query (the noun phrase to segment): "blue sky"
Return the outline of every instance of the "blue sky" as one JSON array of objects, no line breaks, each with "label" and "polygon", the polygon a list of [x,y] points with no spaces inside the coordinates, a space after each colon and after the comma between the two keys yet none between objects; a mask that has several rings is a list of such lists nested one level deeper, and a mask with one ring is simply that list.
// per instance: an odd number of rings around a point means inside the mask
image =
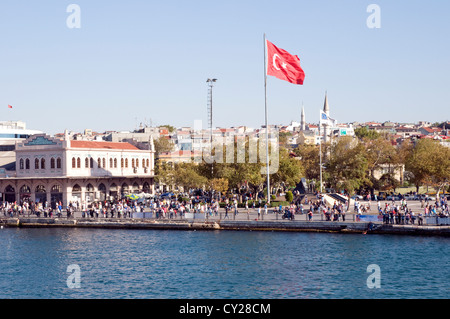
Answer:
[{"label": "blue sky", "polygon": [[[214,89],[214,126],[226,127],[240,125],[259,127],[264,123],[264,82],[263,33],[275,45],[299,56],[306,75],[303,87],[268,76],[267,90],[270,124],[289,124],[292,120],[299,121],[302,101],[305,107],[307,122],[317,122],[327,89],[331,116],[340,122],[391,121],[406,122],[450,120],[449,76],[450,70],[450,2],[438,0],[426,1],[333,0],[303,1],[298,0],[256,1],[236,0],[218,1],[145,1],[45,0],[41,1],[1,0],[0,5],[0,107],[2,120],[23,120],[29,128],[42,130],[51,134],[67,130],[79,131],[88,128],[101,132],[108,130],[133,130],[141,121],[155,125],[193,126],[196,119],[207,125],[207,78],[213,77],[218,79]],[[66,26],[67,6],[73,2],[81,7],[81,29],[71,29]],[[365,10],[372,2],[381,8],[381,29],[368,29],[366,22],[370,14]]]}]

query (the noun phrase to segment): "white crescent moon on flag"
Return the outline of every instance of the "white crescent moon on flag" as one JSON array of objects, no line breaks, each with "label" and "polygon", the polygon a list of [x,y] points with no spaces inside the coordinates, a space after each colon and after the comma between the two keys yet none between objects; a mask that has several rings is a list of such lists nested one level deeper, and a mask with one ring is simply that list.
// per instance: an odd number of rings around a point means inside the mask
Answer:
[{"label": "white crescent moon on flag", "polygon": [[287,65],[280,57],[278,54],[274,54],[273,57],[273,65],[276,70],[281,70],[279,69],[281,68],[277,67],[276,62],[276,57],[278,57],[282,62],[281,66],[285,69],[286,69]]},{"label": "white crescent moon on flag", "polygon": [[275,62],[276,61],[276,57],[281,58],[276,54],[274,54],[273,57],[273,65],[276,70],[280,70],[280,68],[278,68]]}]

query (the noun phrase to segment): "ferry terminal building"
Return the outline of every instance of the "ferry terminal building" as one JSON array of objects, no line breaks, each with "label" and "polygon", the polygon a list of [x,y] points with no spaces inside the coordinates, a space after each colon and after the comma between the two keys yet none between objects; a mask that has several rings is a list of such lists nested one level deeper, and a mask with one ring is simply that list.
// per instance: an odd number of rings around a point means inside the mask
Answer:
[{"label": "ferry terminal building", "polygon": [[154,194],[154,145],[150,142],[150,150],[142,150],[129,143],[117,142],[70,140],[67,134],[63,140],[51,137],[45,134],[36,134],[16,144],[16,167],[15,172],[7,171],[0,172],[0,199],[5,202],[22,204],[26,201],[55,207],[60,201],[64,207],[70,203],[78,203],[80,207],[84,204],[88,205],[96,201],[115,200],[121,199],[128,194],[137,194],[141,193]]}]

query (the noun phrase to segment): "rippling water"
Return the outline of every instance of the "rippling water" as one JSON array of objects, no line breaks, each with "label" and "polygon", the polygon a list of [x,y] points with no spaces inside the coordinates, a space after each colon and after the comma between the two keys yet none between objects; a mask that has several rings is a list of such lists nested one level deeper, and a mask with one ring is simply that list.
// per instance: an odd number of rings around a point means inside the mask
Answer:
[{"label": "rippling water", "polygon": [[[265,232],[204,231],[118,230],[94,229],[23,229],[7,228],[0,230],[0,298],[161,298],[166,299],[179,298],[258,298],[282,299],[286,298],[448,298],[450,280],[448,275],[450,239],[437,237],[412,237],[408,236]],[[376,264],[380,267],[380,288],[367,288],[367,265]],[[80,266],[80,288],[69,288],[67,267],[73,264]]]}]

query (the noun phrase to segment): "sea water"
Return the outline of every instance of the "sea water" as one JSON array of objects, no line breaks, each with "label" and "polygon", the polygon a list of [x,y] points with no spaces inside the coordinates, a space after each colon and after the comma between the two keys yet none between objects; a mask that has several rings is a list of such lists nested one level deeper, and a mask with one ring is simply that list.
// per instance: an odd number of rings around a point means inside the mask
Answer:
[{"label": "sea water", "polygon": [[448,274],[450,239],[441,237],[428,237],[287,232],[135,230],[56,228],[2,228],[0,232],[0,298],[68,298],[184,299],[208,299],[255,299],[382,298],[448,298],[450,283]]}]

